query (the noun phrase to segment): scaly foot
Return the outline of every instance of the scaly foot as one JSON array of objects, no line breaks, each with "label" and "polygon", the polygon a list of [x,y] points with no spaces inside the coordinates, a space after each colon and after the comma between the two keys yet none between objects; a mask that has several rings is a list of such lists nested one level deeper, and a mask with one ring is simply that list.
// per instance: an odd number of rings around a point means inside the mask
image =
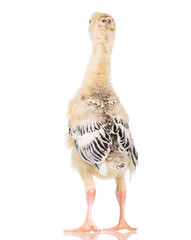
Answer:
[{"label": "scaly foot", "polygon": [[124,220],[122,221],[121,221],[114,227],[102,229],[102,231],[106,232],[117,231],[124,229],[126,229],[130,231],[137,231],[137,228],[133,228],[129,226],[125,220]]},{"label": "scaly foot", "polygon": [[97,226],[91,221],[89,222],[85,222],[81,227],[73,229],[70,229],[64,230],[64,233],[77,232],[89,232],[94,231],[92,232],[97,232],[99,231]]}]

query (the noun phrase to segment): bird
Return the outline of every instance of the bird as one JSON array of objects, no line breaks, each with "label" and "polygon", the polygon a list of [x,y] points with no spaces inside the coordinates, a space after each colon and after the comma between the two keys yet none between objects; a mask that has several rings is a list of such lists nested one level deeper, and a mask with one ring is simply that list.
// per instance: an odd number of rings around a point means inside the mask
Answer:
[{"label": "bird", "polygon": [[116,182],[116,195],[119,205],[120,215],[118,224],[114,227],[102,229],[104,231],[118,231],[126,228],[129,232],[138,230],[127,224],[125,217],[126,184],[125,177],[128,170],[131,177],[134,172],[138,164],[138,154],[129,127],[129,117],[113,88],[110,77],[111,73],[111,55],[115,37],[116,29],[116,24],[112,16],[106,13],[95,12],[91,16],[89,23],[89,32],[92,43],[92,51],[86,71],[81,86],[69,103],[68,108],[68,126],[67,143],[72,152],[71,157],[72,165],[79,173],[84,184],[86,194],[87,206],[87,215],[84,224],[78,228],[64,230],[65,233],[70,232],[80,232],[101,231],[94,223],[92,219],[92,209],[95,198],[96,192],[94,181],[94,176],[103,179],[113,178]]}]

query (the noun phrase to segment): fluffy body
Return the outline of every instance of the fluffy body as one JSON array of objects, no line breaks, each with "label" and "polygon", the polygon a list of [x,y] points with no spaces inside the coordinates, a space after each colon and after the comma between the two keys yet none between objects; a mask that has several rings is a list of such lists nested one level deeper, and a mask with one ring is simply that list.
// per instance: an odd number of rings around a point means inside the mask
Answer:
[{"label": "fluffy body", "polygon": [[[84,182],[86,191],[94,187],[94,184],[92,179],[92,175],[102,178],[117,178],[125,175],[126,171],[129,169],[131,175],[135,169],[137,162],[137,153],[135,153],[136,157],[134,164],[131,158],[131,154],[119,151],[119,144],[113,151],[112,148],[114,143],[113,139],[109,142],[109,151],[106,151],[105,157],[101,160],[102,164],[99,164],[101,170],[96,169],[95,167],[83,158],[78,148],[79,144],[74,144],[81,138],[80,133],[77,137],[72,130],[78,127],[85,128],[89,125],[99,123],[105,125],[110,121],[114,121],[114,119],[121,120],[128,124],[129,118],[118,97],[114,91],[110,81],[110,58],[115,35],[115,23],[112,17],[108,15],[103,15],[99,13],[94,13],[92,17],[89,30],[93,45],[92,52],[90,59],[82,85],[72,100],[70,101],[68,109],[69,123],[69,132],[67,138],[68,144],[72,149],[72,164],[74,168],[76,168],[82,177]],[[83,134],[83,139],[79,142],[87,142],[91,140],[95,137],[96,133],[94,132],[87,137]],[[128,129],[128,135],[134,148],[134,144],[130,133]],[[106,24],[102,19],[106,19],[110,23]],[[108,134],[113,135],[112,130]]]}]

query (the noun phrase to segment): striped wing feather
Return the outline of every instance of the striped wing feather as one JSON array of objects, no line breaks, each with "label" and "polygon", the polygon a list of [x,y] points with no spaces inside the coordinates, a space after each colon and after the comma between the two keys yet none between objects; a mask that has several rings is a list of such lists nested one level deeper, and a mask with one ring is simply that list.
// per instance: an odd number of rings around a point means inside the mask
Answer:
[{"label": "striped wing feather", "polygon": [[119,120],[119,121],[115,119],[114,134],[115,132],[118,136],[118,146],[119,144],[118,150],[123,153],[130,156],[132,162],[135,168],[138,163],[138,154],[135,147],[133,139],[130,132],[128,123],[122,120]]},{"label": "striped wing feather", "polygon": [[87,123],[83,125],[73,126],[70,130],[77,149],[84,160],[89,163],[99,171],[103,175],[107,174],[107,168],[104,164],[105,160],[109,155],[110,151],[110,146],[112,143],[112,138],[110,134],[117,134],[118,150],[124,154],[129,156],[135,169],[138,162],[138,154],[135,148],[133,139],[130,132],[128,123],[122,120],[117,120],[116,118],[110,122],[108,129],[108,125],[101,122]]},{"label": "striped wing feather", "polygon": [[110,136],[105,129],[105,125],[103,123],[99,122],[94,122],[96,123],[87,123],[83,125],[77,126],[72,127],[71,131],[73,140],[74,140],[77,149],[81,155],[82,158],[93,166],[99,171],[102,166],[102,164],[108,156],[110,151],[109,145],[111,144],[111,140]]}]

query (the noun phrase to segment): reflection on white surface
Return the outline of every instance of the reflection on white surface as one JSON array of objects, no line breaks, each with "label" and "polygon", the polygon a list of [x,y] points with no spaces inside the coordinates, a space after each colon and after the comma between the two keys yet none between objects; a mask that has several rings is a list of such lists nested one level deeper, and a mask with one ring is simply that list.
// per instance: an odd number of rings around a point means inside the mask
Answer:
[{"label": "reflection on white surface", "polygon": [[[110,235],[114,237],[116,237],[116,239],[121,240],[127,240],[131,235],[137,233],[135,232],[129,232],[125,233],[117,232],[109,232],[93,233],[86,233],[80,232],[78,233],[64,233],[65,236],[74,236],[78,237],[83,240],[96,240],[100,237],[98,236],[105,235]],[[107,237],[106,239],[108,239]]]}]

